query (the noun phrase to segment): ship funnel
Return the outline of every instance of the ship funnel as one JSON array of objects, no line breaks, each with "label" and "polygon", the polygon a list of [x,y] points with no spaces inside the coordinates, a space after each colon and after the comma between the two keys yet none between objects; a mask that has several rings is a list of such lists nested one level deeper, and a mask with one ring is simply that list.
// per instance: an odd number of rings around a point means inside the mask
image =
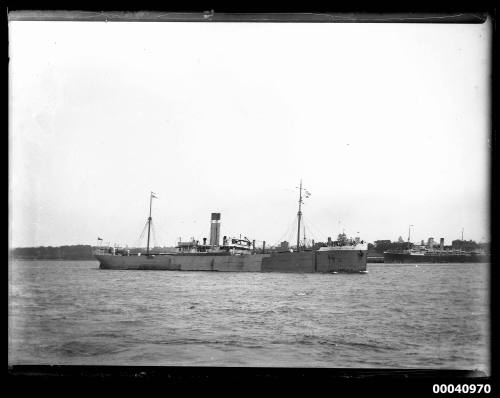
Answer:
[{"label": "ship funnel", "polygon": [[210,244],[212,247],[217,246],[219,246],[220,228],[220,213],[212,213],[211,216],[210,240]]},{"label": "ship funnel", "polygon": [[443,250],[444,250],[444,238],[440,238],[440,249]]}]

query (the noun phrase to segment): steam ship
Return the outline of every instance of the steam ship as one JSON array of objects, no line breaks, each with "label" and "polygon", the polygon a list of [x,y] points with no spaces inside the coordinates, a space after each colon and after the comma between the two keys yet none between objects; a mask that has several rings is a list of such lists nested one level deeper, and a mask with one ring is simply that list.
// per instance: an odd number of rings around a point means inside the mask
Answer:
[{"label": "steam ship", "polygon": [[482,252],[466,252],[459,250],[444,250],[421,251],[414,250],[395,252],[397,251],[390,251],[384,252],[384,262],[387,263],[490,263],[490,254]]},{"label": "steam ship", "polygon": [[202,243],[194,239],[188,242],[179,242],[175,252],[163,253],[153,253],[150,249],[150,240],[152,200],[155,196],[151,191],[149,214],[147,222],[148,229],[146,253],[131,254],[129,250],[112,247],[106,249],[98,248],[94,254],[95,258],[99,261],[101,269],[136,270],[214,271],[227,272],[253,272],[330,273],[343,272],[366,273],[367,253],[367,243],[357,239],[349,239],[342,233],[335,242],[328,238],[328,242],[315,250],[300,244],[300,226],[302,217],[303,191],[307,192],[302,186],[302,180],[299,187],[297,244],[295,248],[281,251],[265,250],[265,242],[262,249],[256,249],[255,240],[251,241],[247,238],[238,238],[223,236],[222,243],[220,241],[221,213],[211,213],[210,236],[209,243],[204,237]]}]

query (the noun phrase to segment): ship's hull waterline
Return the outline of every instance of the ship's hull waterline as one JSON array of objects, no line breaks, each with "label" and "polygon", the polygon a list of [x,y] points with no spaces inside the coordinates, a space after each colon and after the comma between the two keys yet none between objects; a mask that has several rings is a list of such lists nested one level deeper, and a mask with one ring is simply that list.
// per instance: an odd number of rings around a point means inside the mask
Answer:
[{"label": "ship's hull waterline", "polygon": [[313,251],[236,255],[214,255],[208,254],[180,255],[128,256],[101,254],[94,255],[100,263],[100,269],[139,270],[161,270],[239,272],[261,272],[306,273],[357,272],[366,271],[367,252],[363,250],[331,250],[327,251]]}]

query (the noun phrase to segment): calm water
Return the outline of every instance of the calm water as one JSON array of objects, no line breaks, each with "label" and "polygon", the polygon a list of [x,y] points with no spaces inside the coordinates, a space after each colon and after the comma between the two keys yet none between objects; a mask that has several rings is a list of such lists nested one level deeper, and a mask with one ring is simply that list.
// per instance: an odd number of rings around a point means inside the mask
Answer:
[{"label": "calm water", "polygon": [[15,261],[9,267],[9,364],[169,365],[228,366],[431,368],[477,369],[489,373],[489,265],[483,264],[402,265],[368,264],[369,274],[284,274],[99,270],[95,261]]}]

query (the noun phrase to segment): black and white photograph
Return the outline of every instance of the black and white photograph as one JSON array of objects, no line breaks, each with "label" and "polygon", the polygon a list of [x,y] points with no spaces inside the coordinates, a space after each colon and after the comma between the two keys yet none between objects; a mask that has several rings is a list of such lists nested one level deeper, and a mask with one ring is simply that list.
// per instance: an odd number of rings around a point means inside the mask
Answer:
[{"label": "black and white photograph", "polygon": [[489,14],[474,14],[470,20],[381,22],[368,15],[355,22],[332,17],[331,23],[244,17],[217,20],[217,11],[209,11],[186,18],[152,13],[153,18],[120,18],[120,13],[92,19],[81,13],[15,11],[9,13],[8,32],[9,203],[8,366],[54,365],[258,368],[454,370],[487,377],[491,374],[490,291],[491,52],[493,23]]}]

